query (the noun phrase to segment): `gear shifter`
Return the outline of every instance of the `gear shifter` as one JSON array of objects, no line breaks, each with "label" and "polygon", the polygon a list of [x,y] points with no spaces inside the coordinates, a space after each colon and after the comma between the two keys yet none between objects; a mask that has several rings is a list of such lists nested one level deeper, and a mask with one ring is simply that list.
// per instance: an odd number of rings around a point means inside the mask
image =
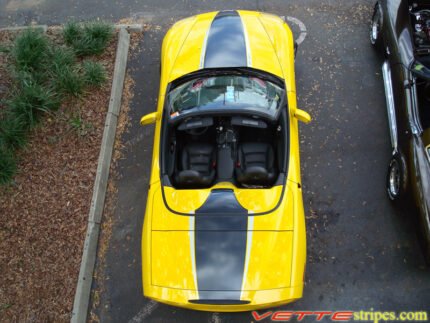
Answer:
[{"label": "gear shifter", "polygon": [[217,169],[218,179],[221,181],[228,180],[226,181],[231,181],[234,171],[234,165],[235,161],[236,151],[237,144],[236,135],[233,129],[221,126],[217,128],[218,132],[217,141],[218,146],[217,159]]}]

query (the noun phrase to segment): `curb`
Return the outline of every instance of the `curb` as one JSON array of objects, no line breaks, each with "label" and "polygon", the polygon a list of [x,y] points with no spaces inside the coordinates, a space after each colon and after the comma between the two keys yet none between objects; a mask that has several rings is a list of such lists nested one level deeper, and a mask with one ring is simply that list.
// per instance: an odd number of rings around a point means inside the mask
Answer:
[{"label": "curb", "polygon": [[[18,26],[6,27],[0,28],[0,31],[20,31],[31,28],[34,29],[40,29],[44,32],[46,33],[48,29],[48,25],[30,25],[28,26]],[[141,24],[114,24],[114,29],[119,30],[126,29],[129,33],[140,32],[144,31],[143,30],[143,25]],[[63,27],[63,26],[51,26],[51,28],[60,29],[64,28]]]},{"label": "curb", "polygon": [[31,28],[36,29],[42,29],[43,32],[46,33],[48,29],[48,26],[46,25],[31,25],[29,26],[17,26],[0,28],[0,31],[19,31]]},{"label": "curb", "polygon": [[143,32],[143,25],[141,24],[116,24],[115,27],[117,29],[125,29],[130,33],[139,32]]},{"label": "curb", "polygon": [[87,319],[93,276],[94,267],[96,262],[98,239],[102,214],[103,212],[112,154],[115,138],[118,117],[121,106],[121,100],[126,70],[130,40],[130,35],[125,28],[121,28],[119,34],[113,78],[109,108],[107,113],[99,157],[91,204],[89,214],[87,232],[84,244],[79,276],[74,301],[71,320],[72,323],[85,323]]}]

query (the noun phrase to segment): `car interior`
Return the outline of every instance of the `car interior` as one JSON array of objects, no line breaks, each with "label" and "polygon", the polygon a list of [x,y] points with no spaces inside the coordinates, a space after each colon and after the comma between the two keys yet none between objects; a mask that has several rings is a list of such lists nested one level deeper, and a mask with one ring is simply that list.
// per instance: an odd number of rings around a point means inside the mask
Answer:
[{"label": "car interior", "polygon": [[212,116],[208,115],[193,117],[175,123],[164,122],[161,156],[162,173],[165,184],[180,189],[188,189],[207,188],[221,182],[230,182],[238,187],[247,188],[265,188],[282,183],[285,176],[288,147],[288,126],[286,109],[283,110],[277,122],[272,122],[252,115],[218,116]]},{"label": "car interior", "polygon": [[416,55],[418,60],[428,68],[430,68],[430,3],[425,1],[421,2],[413,1],[410,6],[410,18],[411,28],[413,32],[414,48],[415,55]]},{"label": "car interior", "polygon": [[[430,69],[430,3],[423,1],[410,1],[409,6],[411,28],[413,32],[413,37],[414,53],[419,64],[423,64],[425,68],[419,71],[422,71]],[[422,77],[416,76],[416,89],[417,93],[419,114],[421,126],[424,130],[430,128],[430,82]]]}]

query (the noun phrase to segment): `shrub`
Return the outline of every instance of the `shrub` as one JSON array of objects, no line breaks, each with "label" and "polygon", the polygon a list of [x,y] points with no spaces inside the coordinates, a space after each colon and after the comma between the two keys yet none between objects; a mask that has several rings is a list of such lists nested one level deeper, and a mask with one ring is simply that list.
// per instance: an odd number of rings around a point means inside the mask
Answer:
[{"label": "shrub", "polygon": [[54,90],[60,93],[72,95],[77,97],[81,95],[85,84],[84,81],[80,75],[76,62],[76,55],[72,49],[64,47],[54,47],[51,51],[51,64],[49,72],[49,78]]},{"label": "shrub", "polygon": [[65,43],[69,45],[70,46],[72,46],[74,42],[82,36],[82,32],[83,32],[82,28],[78,23],[74,22],[69,22],[64,26],[63,31],[63,36]]},{"label": "shrub", "polygon": [[53,75],[53,86],[55,90],[59,92],[64,94],[68,94],[72,95],[76,97],[80,96],[83,92],[85,83],[77,68],[69,66],[64,66],[57,71],[55,75]]},{"label": "shrub", "polygon": [[15,150],[23,147],[27,142],[27,130],[28,128],[26,122],[21,118],[17,117],[8,118],[0,120],[0,146],[5,147],[10,150]]},{"label": "shrub", "polygon": [[98,21],[94,21],[96,22],[90,22],[86,24],[84,24],[84,34],[94,39],[97,39],[107,45],[107,42],[112,38],[113,34],[113,27],[111,24],[104,22]]},{"label": "shrub", "polygon": [[76,57],[74,51],[69,48],[61,46],[53,46],[50,50],[49,56],[50,56],[49,62],[51,71],[55,73],[57,71],[62,69],[63,68],[73,66],[76,62]]},{"label": "shrub", "polygon": [[15,39],[14,44],[10,52],[12,57],[14,60],[16,69],[19,71],[31,71],[35,72],[39,71],[41,67],[43,67],[46,59],[49,46],[48,38],[38,30],[31,29],[27,29]]},{"label": "shrub", "polygon": [[13,180],[12,179],[16,172],[16,163],[13,152],[9,150],[4,146],[0,146],[0,185],[4,185],[9,183]]},{"label": "shrub", "polygon": [[68,24],[63,30],[63,36],[66,43],[70,46],[72,46],[78,56],[97,55],[101,54],[105,49],[109,41],[113,35],[113,25],[103,22],[92,22],[84,24],[78,24],[73,22]]},{"label": "shrub", "polygon": [[83,61],[83,66],[84,78],[86,85],[100,87],[106,80],[106,72],[103,66],[99,63],[91,61]]},{"label": "shrub", "polygon": [[24,78],[18,86],[11,98],[7,101],[6,105],[8,106],[10,114],[8,118],[15,118],[20,120],[30,127],[34,126],[37,122],[41,113],[48,113],[55,110],[60,106],[60,102],[57,96],[50,90],[38,84],[30,78],[26,79]]},{"label": "shrub", "polygon": [[[0,109],[0,185],[9,183],[16,172],[16,163],[14,157],[14,151],[25,146],[29,130],[36,125],[41,115],[45,113],[50,113],[60,107],[62,94],[77,96],[83,95],[85,86],[101,86],[106,80],[106,72],[103,66],[98,63],[90,61],[85,61],[81,64],[77,63],[77,56],[102,54],[113,34],[113,26],[103,22],[95,22],[84,24],[70,22],[63,28],[63,36],[66,44],[72,47],[58,45],[50,41],[48,37],[38,30],[28,29],[22,32],[9,47],[0,46],[0,54],[5,53],[13,64],[10,69],[14,85],[12,92],[4,102],[5,109]],[[80,117],[75,117],[69,121],[72,128],[77,130],[80,135],[86,134],[91,128],[91,124],[85,124]]]}]

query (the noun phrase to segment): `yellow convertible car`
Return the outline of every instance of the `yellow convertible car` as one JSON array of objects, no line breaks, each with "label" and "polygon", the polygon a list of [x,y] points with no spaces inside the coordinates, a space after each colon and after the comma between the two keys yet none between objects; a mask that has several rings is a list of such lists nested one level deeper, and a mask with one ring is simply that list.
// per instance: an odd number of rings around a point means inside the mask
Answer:
[{"label": "yellow convertible car", "polygon": [[247,11],[221,11],[198,15],[177,22],[168,32],[163,41],[161,57],[161,77],[157,111],[141,118],[141,125],[156,123],[151,177],[144,222],[142,244],[142,267],[144,295],[160,302],[193,309],[212,311],[242,311],[275,306],[302,298],[306,257],[306,238],[300,174],[298,120],[309,123],[310,115],[297,108],[294,64],[295,44],[290,28],[280,17],[264,13]]}]

